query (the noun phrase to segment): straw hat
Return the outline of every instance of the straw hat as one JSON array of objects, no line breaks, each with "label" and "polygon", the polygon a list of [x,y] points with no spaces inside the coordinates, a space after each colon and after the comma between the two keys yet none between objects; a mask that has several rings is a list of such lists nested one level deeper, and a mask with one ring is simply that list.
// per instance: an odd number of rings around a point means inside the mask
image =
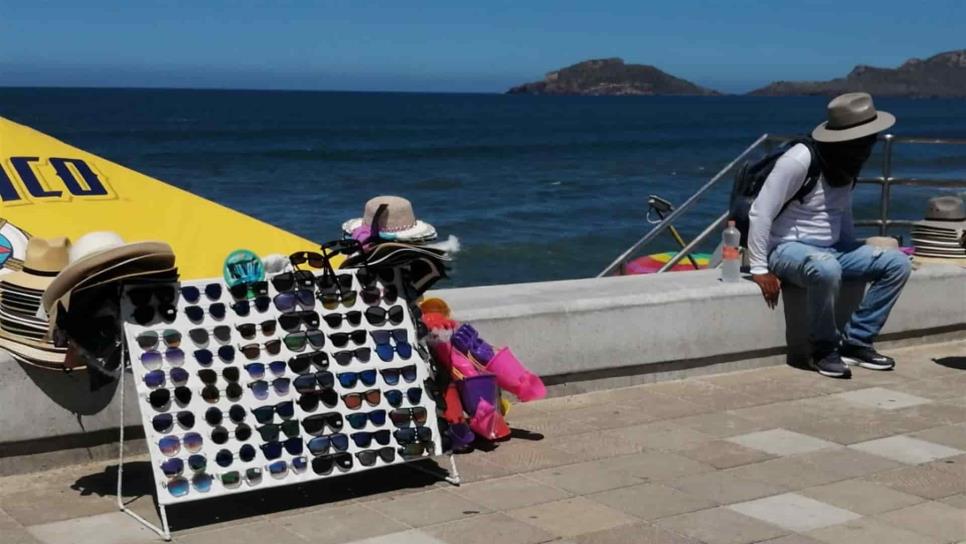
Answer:
[{"label": "straw hat", "polygon": [[45,291],[57,275],[68,264],[68,249],[69,243],[66,237],[60,237],[48,239],[34,237],[29,240],[22,270],[3,275],[3,281],[8,284],[31,291],[41,292]]},{"label": "straw hat", "polygon": [[815,141],[832,143],[853,140],[876,134],[889,128],[895,124],[896,118],[891,114],[884,111],[877,111],[874,106],[872,98],[868,93],[858,92],[843,94],[832,99],[827,106],[827,121],[821,124],[813,130],[812,137]]},{"label": "straw hat", "polygon": [[375,215],[382,204],[387,206],[386,212],[381,217],[379,226],[380,238],[402,242],[416,243],[429,241],[435,239],[437,235],[436,230],[432,225],[416,218],[411,202],[403,197],[383,195],[370,199],[365,205],[363,217],[349,220],[342,225],[343,230],[348,236],[358,228],[364,226],[371,227]]},{"label": "straw hat", "polygon": [[942,196],[931,198],[928,203],[924,220],[915,223],[911,232],[917,256],[944,258],[950,258],[958,260],[966,259],[966,206],[961,198],[954,196]]}]

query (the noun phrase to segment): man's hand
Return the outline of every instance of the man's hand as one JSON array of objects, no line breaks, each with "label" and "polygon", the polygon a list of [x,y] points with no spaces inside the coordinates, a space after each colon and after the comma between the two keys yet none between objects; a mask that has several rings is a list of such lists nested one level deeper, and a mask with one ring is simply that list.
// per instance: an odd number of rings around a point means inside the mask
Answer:
[{"label": "man's hand", "polygon": [[752,274],[752,279],[760,288],[767,305],[773,309],[777,306],[779,296],[781,288],[781,283],[778,277],[771,273],[764,274]]}]

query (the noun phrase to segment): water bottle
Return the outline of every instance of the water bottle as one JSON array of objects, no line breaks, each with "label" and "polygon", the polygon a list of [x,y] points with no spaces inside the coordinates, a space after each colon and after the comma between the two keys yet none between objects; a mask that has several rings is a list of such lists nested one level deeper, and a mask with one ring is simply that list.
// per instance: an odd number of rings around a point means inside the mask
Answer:
[{"label": "water bottle", "polygon": [[722,261],[720,267],[720,273],[721,281],[731,283],[740,281],[740,267],[741,261],[739,245],[740,245],[740,233],[736,227],[734,220],[729,220],[727,228],[722,232]]}]

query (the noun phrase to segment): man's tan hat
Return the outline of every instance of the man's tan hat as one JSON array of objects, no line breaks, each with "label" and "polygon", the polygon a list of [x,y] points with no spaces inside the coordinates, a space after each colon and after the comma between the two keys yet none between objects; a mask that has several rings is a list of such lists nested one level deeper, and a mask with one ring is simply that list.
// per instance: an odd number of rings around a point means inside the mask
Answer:
[{"label": "man's tan hat", "polygon": [[48,239],[33,237],[28,242],[22,270],[13,272],[2,276],[3,281],[8,284],[30,290],[41,292],[45,291],[62,269],[68,265],[69,243],[66,237],[60,237]]},{"label": "man's tan hat", "polygon": [[894,116],[888,112],[876,110],[872,98],[868,93],[857,92],[843,94],[832,99],[827,106],[827,121],[821,124],[812,131],[812,138],[817,141],[831,143],[853,140],[876,134],[885,130],[894,125],[896,120]]}]

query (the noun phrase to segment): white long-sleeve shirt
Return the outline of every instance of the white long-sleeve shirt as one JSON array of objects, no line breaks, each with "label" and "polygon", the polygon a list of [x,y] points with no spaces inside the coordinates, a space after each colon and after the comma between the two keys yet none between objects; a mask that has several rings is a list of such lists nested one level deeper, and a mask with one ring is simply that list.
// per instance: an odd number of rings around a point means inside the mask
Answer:
[{"label": "white long-sleeve shirt", "polygon": [[797,144],[779,158],[753,203],[749,213],[750,224],[748,238],[749,262],[752,274],[763,274],[768,272],[767,258],[770,252],[781,242],[796,241],[821,247],[833,246],[840,240],[851,240],[853,236],[852,186],[835,187],[827,183],[822,174],[815,188],[800,202],[796,199],[791,202],[784,212],[778,215],[783,205],[794,197],[804,183],[811,160],[811,154],[805,145]]}]

